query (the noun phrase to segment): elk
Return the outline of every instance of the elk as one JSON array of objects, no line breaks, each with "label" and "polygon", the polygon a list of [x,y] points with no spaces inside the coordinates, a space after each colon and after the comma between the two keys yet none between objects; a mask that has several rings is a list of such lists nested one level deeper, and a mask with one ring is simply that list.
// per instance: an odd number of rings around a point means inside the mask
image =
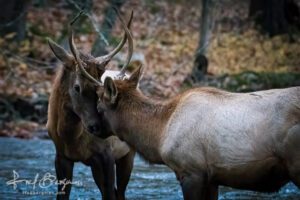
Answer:
[{"label": "elk", "polygon": [[137,88],[142,72],[141,66],[126,80],[114,80],[107,76],[103,86],[98,86],[97,92],[99,99],[97,105],[98,112],[103,114],[110,125],[112,132],[151,163],[162,164],[166,165],[174,171],[182,189],[184,199],[205,199],[209,200],[218,199],[218,186],[222,185],[240,189],[244,189],[263,192],[276,192],[290,180],[300,189],[300,87],[295,87],[284,89],[275,89],[249,93],[232,93],[214,88],[206,87],[191,89],[172,98],[160,101],[147,97]]},{"label": "elk", "polygon": [[[54,54],[64,65],[58,70],[50,97],[49,102],[47,127],[49,135],[55,144],[56,150],[55,166],[58,182],[65,179],[72,180],[74,162],[81,162],[91,167],[92,174],[95,181],[102,194],[103,199],[125,199],[125,190],[130,178],[133,165],[134,153],[125,142],[120,141],[116,136],[109,137],[105,139],[98,137],[100,132],[105,135],[111,135],[108,123],[103,116],[96,111],[97,96],[96,91],[96,86],[90,79],[86,79],[79,69],[79,66],[87,70],[86,72],[93,75],[92,80],[95,81],[94,77],[124,75],[123,70],[119,71],[105,71],[105,67],[112,58],[116,54],[120,51],[126,42],[127,37],[129,46],[128,58],[130,58],[132,53],[132,38],[129,29],[133,14],[131,14],[127,27],[119,15],[125,33],[121,41],[116,48],[107,55],[95,58],[90,55],[77,50],[73,40],[72,24],[76,21],[81,13],[70,23],[69,30],[69,44],[72,55],[60,46],[50,39],[48,39],[49,46]],[[71,188],[71,184],[66,186],[63,192],[57,195],[57,199],[69,199]],[[116,162],[117,190],[115,192],[114,183],[114,165]],[[58,192],[62,191],[63,185],[58,184]]]}]

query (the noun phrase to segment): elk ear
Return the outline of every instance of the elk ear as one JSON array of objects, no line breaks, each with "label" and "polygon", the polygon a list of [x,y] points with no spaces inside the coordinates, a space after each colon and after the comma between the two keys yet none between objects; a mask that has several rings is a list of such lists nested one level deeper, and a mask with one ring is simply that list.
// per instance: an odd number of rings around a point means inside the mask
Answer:
[{"label": "elk ear", "polygon": [[143,71],[143,67],[141,64],[132,74],[129,79],[129,83],[130,82],[136,87],[137,87],[140,79],[141,79]]},{"label": "elk ear", "polygon": [[48,43],[50,47],[50,48],[56,57],[61,61],[66,64],[72,62],[73,58],[65,49],[53,41],[52,39],[48,38],[47,39]]},{"label": "elk ear", "polygon": [[104,82],[104,91],[103,98],[104,102],[110,105],[113,105],[116,101],[117,96],[118,92],[114,82],[112,78],[111,77],[107,77]]}]

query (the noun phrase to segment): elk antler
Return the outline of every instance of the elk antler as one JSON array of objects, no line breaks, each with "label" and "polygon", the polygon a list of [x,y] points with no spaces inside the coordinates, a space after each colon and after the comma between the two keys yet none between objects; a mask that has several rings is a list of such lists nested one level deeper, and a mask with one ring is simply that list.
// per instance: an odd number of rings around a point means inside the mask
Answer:
[{"label": "elk antler", "polygon": [[[95,62],[98,67],[103,69],[104,70],[109,61],[121,50],[126,42],[128,35],[128,31],[125,30],[129,30],[133,16],[133,11],[132,11],[128,22],[127,25],[127,27],[119,14],[118,16],[125,31],[124,35],[121,41],[114,50],[112,50],[109,54],[95,58],[93,62]],[[117,13],[118,15],[118,13],[117,9],[114,8]]]},{"label": "elk antler", "polygon": [[[128,37],[129,46],[128,50],[128,54],[127,61],[122,68],[119,76],[123,76],[125,73],[126,68],[130,61],[132,55],[133,49],[133,43],[131,34],[120,15],[117,9],[115,9],[116,12],[118,16],[125,31],[125,33],[122,40],[116,48],[110,53],[104,56],[98,57],[94,59],[93,63],[95,63],[98,67],[102,67],[104,71],[106,64],[112,59],[112,58],[115,54],[119,52],[124,45]],[[69,26],[69,43],[71,51],[73,55],[74,56],[80,71],[83,75],[91,81],[97,84],[97,85],[101,85],[103,84],[99,81],[98,81],[85,70],[83,66],[83,63],[80,58],[79,53],[74,43],[73,35],[72,26],[76,21],[82,14],[82,10],[71,22]],[[128,24],[129,28],[133,17],[133,12],[131,12],[131,15]]]},{"label": "elk antler", "polygon": [[[120,15],[119,11],[118,10],[114,8],[114,9],[118,16],[125,31],[128,37],[128,51],[127,58],[125,63],[121,69],[119,75],[121,77],[123,77],[125,74],[126,69],[127,69],[133,53],[133,42],[132,35],[129,29],[126,27],[124,22]],[[133,11],[132,10],[131,15],[133,15]]]},{"label": "elk antler", "polygon": [[[83,12],[81,11],[70,23],[68,29],[69,41],[69,45],[72,53],[74,57],[78,67],[79,67],[79,71],[87,78],[91,81],[97,84],[98,85],[102,85],[101,82],[98,81],[87,72],[84,68],[82,60],[81,61],[79,53],[75,45],[73,37],[73,33],[72,26],[76,21],[82,14]],[[77,72],[78,70],[76,66],[76,68]]]}]

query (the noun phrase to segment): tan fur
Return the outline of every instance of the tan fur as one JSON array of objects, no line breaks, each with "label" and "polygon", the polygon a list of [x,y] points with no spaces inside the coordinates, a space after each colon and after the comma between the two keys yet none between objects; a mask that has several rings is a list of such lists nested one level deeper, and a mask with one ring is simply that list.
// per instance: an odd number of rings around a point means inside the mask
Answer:
[{"label": "tan fur", "polygon": [[[135,90],[134,86],[126,84],[126,82],[115,80],[118,87],[119,94],[118,95],[118,119],[116,119],[117,126],[111,126],[114,127],[114,132],[121,132],[118,136],[122,139],[126,140],[127,137],[130,137],[131,144],[137,145],[144,150],[142,150],[140,152],[142,156],[146,157],[150,162],[161,163],[163,162],[159,152],[159,148],[161,144],[162,136],[160,134],[163,130],[168,119],[174,110],[176,106],[176,102],[178,98],[167,101],[153,101],[141,95],[139,91]],[[136,135],[122,135],[124,127],[136,130]],[[99,97],[104,95],[102,88],[99,88],[98,93]],[[114,118],[108,117],[113,124]]]},{"label": "tan fur", "polygon": [[178,179],[184,183],[185,177],[195,180],[199,177],[206,177],[206,183],[217,185],[225,185],[238,188],[269,192],[276,191],[289,180],[293,180],[296,185],[300,187],[300,87],[263,91],[252,93],[232,93],[212,88],[200,88],[189,90],[173,98],[163,101],[155,101],[144,96],[136,87],[136,83],[129,80],[124,81],[114,81],[117,93],[116,103],[109,105],[109,98],[105,99],[104,95],[106,88],[98,90],[98,95],[102,101],[98,105],[98,110],[105,109],[105,114],[115,133],[150,162],[168,165],[175,172]]}]

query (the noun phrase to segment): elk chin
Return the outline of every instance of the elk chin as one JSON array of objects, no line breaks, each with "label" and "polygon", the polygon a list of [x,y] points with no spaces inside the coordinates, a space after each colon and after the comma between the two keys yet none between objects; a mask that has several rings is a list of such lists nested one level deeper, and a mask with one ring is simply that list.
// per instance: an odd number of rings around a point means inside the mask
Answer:
[{"label": "elk chin", "polygon": [[100,117],[97,112],[96,115],[81,116],[81,120],[84,130],[96,136],[100,136],[101,134],[102,128],[101,117]]},{"label": "elk chin", "polygon": [[85,131],[93,135],[102,139],[105,139],[113,135],[114,135],[110,127],[109,123],[105,118],[103,112],[99,114],[101,116],[98,120],[96,124],[94,123],[86,123],[88,124],[82,123],[82,124]]},{"label": "elk chin", "polygon": [[114,135],[114,133],[113,135],[111,131],[105,132],[107,131],[101,131],[100,134],[96,135],[98,137],[102,139],[107,139],[109,137]]},{"label": "elk chin", "polygon": [[83,123],[83,126],[84,130],[85,130],[90,133],[96,136],[100,135],[100,127],[98,125],[94,124],[87,124]]}]

